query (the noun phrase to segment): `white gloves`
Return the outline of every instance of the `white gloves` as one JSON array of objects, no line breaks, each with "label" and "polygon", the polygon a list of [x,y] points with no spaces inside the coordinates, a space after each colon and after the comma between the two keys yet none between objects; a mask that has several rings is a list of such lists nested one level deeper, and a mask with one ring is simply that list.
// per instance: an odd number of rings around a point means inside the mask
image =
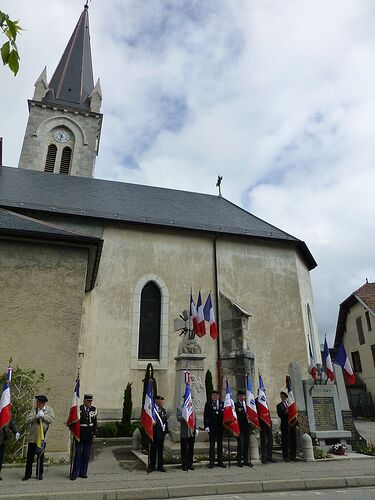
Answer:
[{"label": "white gloves", "polygon": [[207,426],[204,430],[207,432],[210,432],[209,426],[208,428]]},{"label": "white gloves", "polygon": [[197,428],[195,428],[195,437],[197,437],[199,433],[199,429]]},{"label": "white gloves", "polygon": [[16,441],[17,440],[20,438],[20,433],[18,432],[16,432],[15,437]]},{"label": "white gloves", "polygon": [[40,409],[36,415],[37,420],[39,418],[40,418],[44,416],[44,411],[41,410]]}]

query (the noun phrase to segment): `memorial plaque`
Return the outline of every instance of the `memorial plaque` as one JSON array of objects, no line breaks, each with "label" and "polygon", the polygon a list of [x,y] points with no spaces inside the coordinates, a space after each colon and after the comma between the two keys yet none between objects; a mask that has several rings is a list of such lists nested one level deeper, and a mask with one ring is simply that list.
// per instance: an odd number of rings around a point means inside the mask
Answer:
[{"label": "memorial plaque", "polygon": [[334,397],[312,397],[315,425],[316,431],[323,431],[336,430],[338,429],[334,404]]}]

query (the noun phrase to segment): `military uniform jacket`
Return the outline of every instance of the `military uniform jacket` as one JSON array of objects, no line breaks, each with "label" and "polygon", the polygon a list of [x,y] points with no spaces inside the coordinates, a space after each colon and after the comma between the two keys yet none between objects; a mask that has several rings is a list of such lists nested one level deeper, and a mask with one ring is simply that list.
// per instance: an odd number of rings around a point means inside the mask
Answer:
[{"label": "military uniform jacket", "polygon": [[206,402],[204,410],[204,427],[209,428],[211,432],[219,430],[219,431],[223,431],[223,419],[224,403],[221,401],[211,401]]},{"label": "military uniform jacket", "polygon": [[281,402],[276,405],[277,413],[281,421],[280,423],[280,427],[282,431],[288,430],[289,425],[288,422],[288,409],[287,405],[284,404],[284,402]]},{"label": "military uniform jacket", "polygon": [[92,440],[93,436],[95,436],[97,432],[97,410],[95,406],[85,407],[85,405],[80,405],[80,441],[88,441]]},{"label": "military uniform jacket", "polygon": [[[28,442],[32,443],[36,443],[38,420],[36,416],[39,410],[35,407],[29,414],[26,420],[29,425],[30,423]],[[45,439],[46,441],[47,436],[47,432],[51,423],[53,422],[54,418],[54,411],[50,406],[46,405],[43,410],[44,414],[41,418]]]},{"label": "military uniform jacket", "polygon": [[176,412],[176,417],[178,422],[180,422],[180,437],[183,438],[188,438],[195,437],[196,433],[196,429],[198,428],[196,415],[195,411],[194,414],[195,420],[194,431],[193,432],[187,424],[184,418],[182,418],[182,406],[178,406]]},{"label": "military uniform jacket", "polygon": [[239,425],[241,433],[242,432],[244,432],[249,429],[249,424],[247,416],[246,408],[246,404],[245,402],[237,401],[235,404],[235,408]]},{"label": "military uniform jacket", "polygon": [[9,424],[4,426],[1,430],[0,428],[0,446],[2,446],[8,438],[9,430],[13,432],[13,434],[16,434],[18,431],[18,429],[14,421],[12,420],[10,420]]},{"label": "military uniform jacket", "polygon": [[154,439],[162,439],[166,436],[165,435],[169,433],[168,422],[168,415],[166,411],[163,407],[159,407],[155,405],[155,424],[153,430]]}]

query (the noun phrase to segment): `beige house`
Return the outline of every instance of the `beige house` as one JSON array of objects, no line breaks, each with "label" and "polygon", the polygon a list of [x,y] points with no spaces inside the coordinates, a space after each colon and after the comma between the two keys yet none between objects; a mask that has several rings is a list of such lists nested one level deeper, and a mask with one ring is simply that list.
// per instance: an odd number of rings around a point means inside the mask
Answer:
[{"label": "beige house", "polygon": [[353,370],[359,378],[366,386],[366,391],[372,394],[373,400],[375,400],[375,283],[370,283],[366,281],[366,283],[344,300],[340,305],[335,338],[335,347],[337,349],[342,340],[346,351],[350,359]]},{"label": "beige house", "polygon": [[49,400],[56,413],[56,423],[51,428],[49,449],[61,450],[67,447],[68,435],[65,425],[76,375],[80,369],[82,392],[93,392],[101,419],[115,419],[121,416],[123,392],[127,382],[133,382],[134,416],[140,413],[142,380],[146,364],[152,360],[159,389],[170,409],[174,398],[175,360],[180,340],[173,322],[189,304],[190,288],[196,297],[200,289],[204,300],[211,289],[220,340],[214,341],[207,335],[199,340],[205,359],[205,370],[210,369],[218,386],[224,375],[221,359],[235,359],[239,352],[235,324],[222,317],[222,310],[230,311],[230,304],[249,318],[246,328],[246,351],[256,373],[261,369],[271,410],[274,414],[279,391],[284,382],[289,362],[297,361],[307,377],[310,344],[317,360],[320,352],[310,274],[316,263],[304,242],[254,216],[222,197],[175,190],[93,179],[95,157],[98,153],[101,130],[101,93],[99,84],[93,84],[87,10],[86,6],[50,83],[44,72],[37,81],[33,99],[29,101],[30,114],[18,168],[0,167],[0,333],[1,340],[0,365],[5,368],[10,355],[19,366],[45,372]]}]

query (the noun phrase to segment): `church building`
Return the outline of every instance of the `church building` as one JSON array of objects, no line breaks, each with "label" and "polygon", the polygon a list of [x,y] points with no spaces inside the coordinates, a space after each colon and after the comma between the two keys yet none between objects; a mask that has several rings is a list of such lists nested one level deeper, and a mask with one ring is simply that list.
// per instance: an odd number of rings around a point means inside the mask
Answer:
[{"label": "church building", "polygon": [[223,378],[237,372],[232,384],[234,390],[244,387],[245,370],[251,369],[256,389],[258,370],[262,373],[271,413],[275,415],[275,406],[291,361],[297,361],[306,377],[310,346],[318,361],[320,353],[310,274],[317,264],[305,243],[242,209],[223,197],[184,191],[96,179],[94,169],[102,131],[102,93],[99,81],[94,82],[91,57],[88,8],[86,4],[54,74],[49,81],[45,69],[36,81],[34,95],[28,102],[29,115],[18,167],[0,166],[0,364],[4,372],[11,355],[15,365],[45,373],[45,390],[57,418],[50,431],[49,451],[67,450],[69,432],[65,426],[78,369],[80,373],[82,392],[93,392],[101,421],[121,419],[124,387],[132,381],[134,417],[140,415],[142,382],[147,364],[152,361],[160,393],[164,396],[167,409],[174,413],[175,361],[181,338],[175,330],[175,319],[188,309],[191,288],[195,301],[200,290],[204,302],[210,290],[220,336],[215,341],[208,334],[197,340],[205,356],[204,367],[212,372],[215,386],[221,387]]}]

